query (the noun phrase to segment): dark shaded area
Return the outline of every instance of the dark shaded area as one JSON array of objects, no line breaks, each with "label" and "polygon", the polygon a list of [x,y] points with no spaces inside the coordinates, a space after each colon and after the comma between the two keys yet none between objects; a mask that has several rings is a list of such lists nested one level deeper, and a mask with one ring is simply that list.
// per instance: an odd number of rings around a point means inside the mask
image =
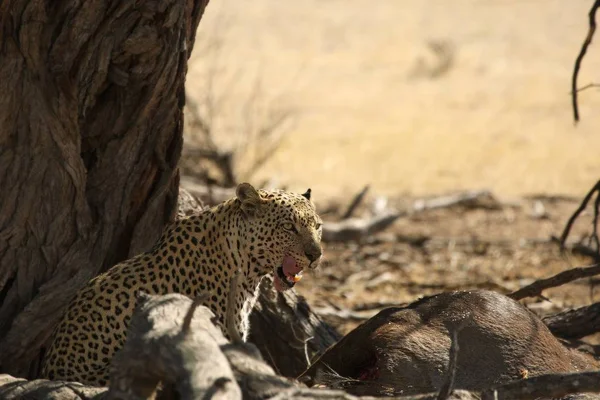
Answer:
[{"label": "dark shaded area", "polygon": [[177,167],[182,145],[184,86],[188,57],[193,47],[195,32],[208,0],[181,2],[170,0],[128,1],[102,0],[83,4],[67,0],[50,1],[6,0],[0,7],[0,91],[0,207],[0,371],[19,376],[36,377],[39,355],[62,311],[75,292],[90,279],[121,260],[147,249],[156,241],[165,223],[172,219],[177,199],[179,178]]},{"label": "dark shaded area", "polygon": [[261,284],[259,297],[250,318],[251,333],[248,340],[257,346],[265,359],[275,370],[280,375],[295,378],[308,368],[310,360],[316,355],[322,353],[341,338],[341,335],[330,326],[321,320],[310,308],[304,299],[296,294],[295,290],[290,290],[283,293],[274,291],[271,278],[267,276]]}]

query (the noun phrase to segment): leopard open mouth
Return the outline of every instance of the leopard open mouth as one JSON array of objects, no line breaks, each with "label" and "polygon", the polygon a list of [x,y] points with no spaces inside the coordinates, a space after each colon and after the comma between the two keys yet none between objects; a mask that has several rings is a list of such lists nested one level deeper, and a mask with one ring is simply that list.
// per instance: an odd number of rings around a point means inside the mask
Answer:
[{"label": "leopard open mouth", "polygon": [[293,288],[296,283],[296,282],[300,280],[302,275],[302,270],[300,273],[293,275],[286,275],[284,271],[283,266],[281,266],[277,268],[276,272],[278,277],[288,288]]},{"label": "leopard open mouth", "polygon": [[302,279],[302,268],[297,266],[297,264],[294,258],[290,256],[286,255],[283,260],[282,265],[275,269],[274,284],[276,290],[280,291],[284,291],[293,288],[296,283]]}]

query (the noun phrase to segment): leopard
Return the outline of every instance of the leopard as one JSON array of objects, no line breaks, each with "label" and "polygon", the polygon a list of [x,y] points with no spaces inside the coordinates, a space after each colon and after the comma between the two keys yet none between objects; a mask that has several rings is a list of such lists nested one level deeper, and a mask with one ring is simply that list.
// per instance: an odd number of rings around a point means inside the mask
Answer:
[{"label": "leopard", "polygon": [[[283,292],[292,288],[301,279],[303,271],[316,269],[322,258],[322,221],[311,198],[311,188],[302,194],[276,189],[255,189],[250,183],[240,183],[235,189],[235,196],[217,205],[173,222],[165,228],[160,238],[150,250],[118,264],[91,280],[73,298],[55,329],[42,366],[42,377],[51,380],[73,381],[92,386],[109,386],[110,364],[116,352],[124,346],[128,327],[140,292],[157,295],[177,293],[196,299],[204,297],[201,304],[209,308],[214,314],[214,321],[226,338],[232,339],[226,321],[231,321],[242,340],[247,341],[249,330],[249,317],[257,298],[261,281],[267,276],[272,277],[275,291]],[[231,281],[235,274],[237,283],[234,299],[229,299]]]}]

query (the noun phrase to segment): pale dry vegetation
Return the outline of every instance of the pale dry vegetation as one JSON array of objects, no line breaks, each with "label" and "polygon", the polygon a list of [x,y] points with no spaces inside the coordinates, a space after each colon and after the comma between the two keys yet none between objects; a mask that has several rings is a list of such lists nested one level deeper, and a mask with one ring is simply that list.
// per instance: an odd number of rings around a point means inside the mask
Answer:
[{"label": "pale dry vegetation", "polygon": [[[240,80],[250,87],[257,67],[263,72],[265,96],[287,92],[286,99],[299,114],[295,124],[281,148],[256,176],[257,181],[274,178],[297,189],[312,186],[320,195],[337,196],[355,192],[369,182],[376,193],[426,195],[463,189],[486,188],[505,196],[542,193],[581,195],[597,180],[600,162],[595,150],[600,146],[599,123],[600,94],[596,88],[581,92],[582,121],[575,129],[570,106],[570,79],[573,61],[585,35],[589,0],[536,0],[456,0],[449,7],[446,0],[380,0],[375,3],[365,0],[313,0],[302,2],[224,0],[210,5],[199,31],[203,34],[211,33],[220,14],[231,26],[224,39],[228,49],[221,57],[229,71],[240,71]],[[580,75],[580,86],[599,80],[600,52],[589,51]],[[430,44],[443,44],[453,56],[447,72],[433,78],[424,73],[436,67],[440,60]],[[187,85],[190,96],[201,96],[200,85],[206,64],[194,62],[188,75]],[[425,70],[415,76],[415,69]]]}]

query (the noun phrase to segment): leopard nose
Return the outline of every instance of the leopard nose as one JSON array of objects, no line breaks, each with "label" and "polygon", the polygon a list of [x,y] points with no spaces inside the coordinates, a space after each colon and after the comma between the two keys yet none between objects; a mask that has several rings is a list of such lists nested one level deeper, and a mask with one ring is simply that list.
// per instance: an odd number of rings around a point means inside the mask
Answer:
[{"label": "leopard nose", "polygon": [[316,248],[305,251],[305,254],[308,259],[311,263],[319,259],[320,258],[322,254],[322,250],[320,248],[316,247]]}]

